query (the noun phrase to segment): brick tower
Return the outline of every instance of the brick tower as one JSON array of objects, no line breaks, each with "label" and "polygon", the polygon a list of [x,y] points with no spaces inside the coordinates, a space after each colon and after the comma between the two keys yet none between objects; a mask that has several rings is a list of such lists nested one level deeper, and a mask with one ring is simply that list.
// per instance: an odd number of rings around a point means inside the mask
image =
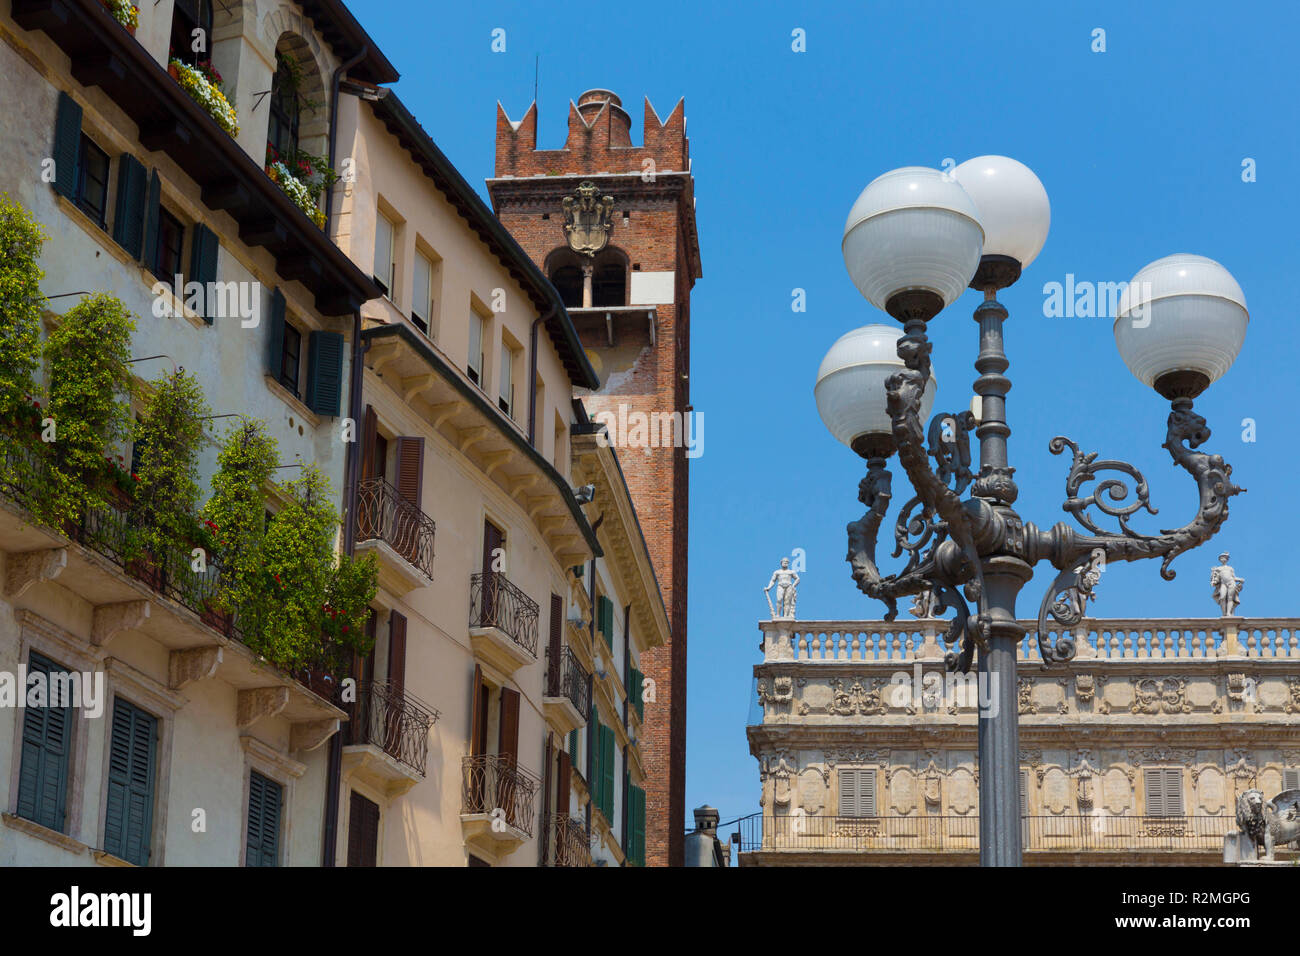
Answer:
[{"label": "brick tower", "polygon": [[[684,429],[691,409],[689,391],[690,292],[701,270],[683,100],[662,124],[647,98],[642,147],[631,144],[629,116],[618,97],[606,90],[590,90],[570,105],[567,139],[562,150],[537,150],[537,103],[516,124],[498,105],[494,177],[487,185],[497,215],[560,291],[602,385],[596,392],[582,396],[588,412],[643,413],[655,422],[680,421]],[[615,442],[671,623],[672,642],[643,656],[642,670],[655,681],[655,703],[646,705],[642,738],[647,777],[646,860],[648,865],[682,865],[684,836],[687,613],[688,455],[683,443],[652,436],[648,442]]]}]

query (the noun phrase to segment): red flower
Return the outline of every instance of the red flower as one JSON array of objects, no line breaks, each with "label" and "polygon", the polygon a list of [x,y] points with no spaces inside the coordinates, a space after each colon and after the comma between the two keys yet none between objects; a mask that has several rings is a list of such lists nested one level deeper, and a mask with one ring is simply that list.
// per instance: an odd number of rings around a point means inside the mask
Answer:
[{"label": "red flower", "polygon": [[133,473],[131,475],[131,479],[138,482],[139,480],[137,475]]},{"label": "red flower", "polygon": [[348,624],[347,626],[346,624],[342,626],[342,631],[343,633],[347,633],[349,629]]}]

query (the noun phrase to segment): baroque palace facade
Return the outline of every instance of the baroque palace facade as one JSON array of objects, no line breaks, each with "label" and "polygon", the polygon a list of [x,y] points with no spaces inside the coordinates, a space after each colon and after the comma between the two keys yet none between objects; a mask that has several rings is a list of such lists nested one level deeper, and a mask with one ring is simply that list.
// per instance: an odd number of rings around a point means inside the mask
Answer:
[{"label": "baroque palace facade", "polygon": [[[1070,663],[1043,669],[1033,637],[1037,622],[1021,621],[1029,631],[1019,655],[1018,694],[1020,729],[1022,841],[1026,865],[1215,864],[1223,859],[1225,835],[1235,830],[1236,797],[1255,787],[1269,796],[1300,785],[1300,620],[1296,619],[1085,619],[1074,632],[1079,651]],[[740,866],[976,864],[978,857],[977,679],[955,681],[945,674],[945,620],[922,619],[915,622],[775,620],[761,623],[763,662],[754,667],[756,704],[747,729],[751,752],[759,761],[762,812],[741,821]]]},{"label": "baroque palace facade", "polygon": [[[10,106],[0,147],[0,226],[32,221],[47,235],[24,276],[41,273],[31,333],[41,344],[117,316],[124,354],[102,366],[118,376],[103,421],[74,421],[64,357],[42,355],[32,390],[64,396],[58,430],[95,446],[94,468],[76,473],[89,504],[58,518],[43,511],[47,475],[71,473],[56,438],[46,450],[24,422],[51,413],[28,394],[17,418],[0,407],[0,702],[26,674],[102,687],[97,706],[38,699],[0,710],[0,865],[643,865],[655,746],[641,676],[670,641],[670,615],[630,478],[578,399],[601,384],[560,293],[387,87],[399,74],[339,0],[164,0],[139,7],[88,0],[0,0],[0,99]],[[333,521],[309,562],[325,581],[352,567],[374,567],[366,587],[337,593],[299,628],[294,648],[231,596],[271,593],[273,540],[322,512]],[[157,522],[132,483],[167,470],[142,435],[183,376],[207,402],[192,454],[197,500],[165,502],[186,528],[175,543],[139,543]],[[241,428],[275,441],[268,478],[257,480],[251,551],[263,557],[261,584],[241,585],[219,527],[203,528],[212,497],[244,474],[228,453]],[[0,303],[18,317],[31,301]],[[117,485],[99,476],[101,451]],[[318,472],[315,490],[294,480]]]}]

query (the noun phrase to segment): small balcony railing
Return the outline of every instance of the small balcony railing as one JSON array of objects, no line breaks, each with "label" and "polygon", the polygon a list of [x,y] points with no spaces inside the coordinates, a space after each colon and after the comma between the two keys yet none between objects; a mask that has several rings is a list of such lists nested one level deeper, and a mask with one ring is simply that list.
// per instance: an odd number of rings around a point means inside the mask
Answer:
[{"label": "small balcony railing", "polygon": [[424,776],[426,772],[429,729],[439,716],[436,710],[424,704],[410,694],[395,688],[387,682],[371,681],[360,685],[350,724],[350,743],[374,745],[398,761]]},{"label": "small balcony railing", "polygon": [[508,755],[488,755],[466,756],[463,761],[462,812],[466,814],[486,814],[504,822],[529,837],[533,835],[535,798],[540,786],[540,779],[519,767],[516,759]]},{"label": "small balcony railing", "polygon": [[591,853],[590,828],[584,821],[575,819],[565,814],[552,814],[549,826],[552,865],[560,867],[586,867],[591,865]]},{"label": "small balcony railing", "polygon": [[362,480],[358,485],[357,502],[358,541],[382,540],[404,559],[427,577],[432,578],[436,524],[432,519],[388,482],[378,478]]},{"label": "small balcony railing", "polygon": [[499,572],[473,573],[471,583],[471,605],[469,627],[474,628],[496,627],[520,647],[535,657],[537,653],[539,605]]},{"label": "small balcony railing", "polygon": [[589,675],[570,647],[564,644],[557,658],[548,661],[547,684],[546,695],[550,697],[562,697],[567,699],[580,715],[586,716],[589,712],[590,698],[590,688]]}]

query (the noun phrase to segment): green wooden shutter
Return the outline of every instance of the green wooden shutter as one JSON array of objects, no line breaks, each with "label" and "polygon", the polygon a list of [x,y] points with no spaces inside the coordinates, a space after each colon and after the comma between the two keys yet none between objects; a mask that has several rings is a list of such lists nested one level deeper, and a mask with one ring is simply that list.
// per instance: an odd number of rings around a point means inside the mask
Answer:
[{"label": "green wooden shutter", "polygon": [[578,767],[579,731],[576,729],[570,732],[568,739],[568,750],[571,762],[574,767]]},{"label": "green wooden shutter", "polygon": [[108,793],[105,819],[104,846],[109,853],[140,866],[146,865],[150,857],[158,722],[156,718],[118,697],[114,702],[108,770]]},{"label": "green wooden shutter", "polygon": [[598,716],[593,716],[593,722],[589,725],[588,740],[588,749],[590,758],[591,774],[588,782],[591,795],[591,802],[594,808],[598,808],[602,805],[601,792],[603,777],[601,770],[601,762],[603,754],[603,729]]},{"label": "green wooden shutter", "polygon": [[145,209],[148,187],[148,177],[144,166],[130,154],[123,153],[119,158],[119,166],[113,232],[113,239],[136,260],[141,256],[144,231]]},{"label": "green wooden shutter", "polygon": [[597,615],[599,628],[608,646],[613,650],[613,602],[606,596],[601,594],[598,598]]},{"label": "green wooden shutter", "polygon": [[202,223],[196,223],[192,231],[191,261],[189,279],[202,285],[204,291],[202,316],[207,324],[213,324],[215,307],[215,296],[209,295],[209,284],[216,281],[219,243],[215,234]]},{"label": "green wooden shutter", "polygon": [[246,866],[274,867],[279,865],[279,838],[283,791],[280,785],[252,770],[250,776],[246,852]]},{"label": "green wooden shutter", "polygon": [[160,179],[157,169],[153,169],[149,181],[144,216],[144,240],[143,263],[149,269],[154,269],[157,261],[157,255],[160,212]]},{"label": "green wooden shutter", "polygon": [[271,377],[277,382],[281,381],[282,373],[284,328],[286,312],[286,300],[278,286],[272,293],[270,303],[268,370]]},{"label": "green wooden shutter", "polygon": [[[59,832],[64,831],[70,755],[71,706],[53,707],[24,707],[17,815]],[[29,657],[28,673],[50,675],[66,672],[63,668],[33,651]]]},{"label": "green wooden shutter", "polygon": [[635,708],[640,719],[644,721],[643,681],[644,675],[637,669],[632,667],[629,692],[632,704]]},{"label": "green wooden shutter", "polygon": [[615,750],[616,738],[612,728],[605,728],[605,750],[602,760],[603,786],[605,802],[604,809],[606,818],[612,825],[614,818]]},{"label": "green wooden shutter", "polygon": [[82,108],[65,92],[60,92],[57,107],[53,154],[54,164],[54,177],[52,184],[56,191],[71,201],[76,201],[79,179],[79,164],[82,117]]},{"label": "green wooden shutter", "polygon": [[627,855],[632,865],[645,866],[645,824],[646,798],[644,789],[635,785],[629,785],[629,846],[627,850]]},{"label": "green wooden shutter", "polygon": [[336,417],[340,414],[344,339],[340,333],[320,331],[313,331],[310,336],[308,354],[308,373],[306,393],[306,404],[317,414]]}]

